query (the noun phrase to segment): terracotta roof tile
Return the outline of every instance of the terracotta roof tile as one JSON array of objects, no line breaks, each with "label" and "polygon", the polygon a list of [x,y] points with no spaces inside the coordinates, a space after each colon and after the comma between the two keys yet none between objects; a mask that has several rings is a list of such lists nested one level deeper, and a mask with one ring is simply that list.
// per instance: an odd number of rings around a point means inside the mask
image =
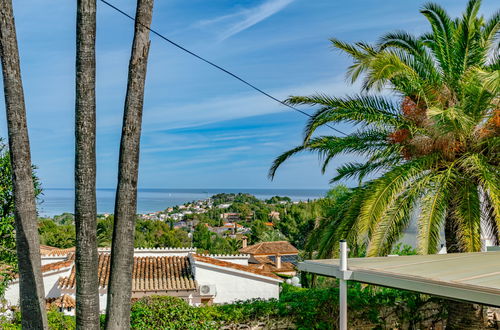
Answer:
[{"label": "terracotta roof tile", "polygon": [[251,273],[263,276],[272,277],[270,278],[282,280],[282,278],[278,276],[271,272],[253,267],[244,265],[237,264],[209,257],[196,254],[193,254],[193,258],[197,261],[207,263],[218,266],[230,268]]},{"label": "terracotta roof tile", "polygon": [[41,266],[41,269],[42,273],[45,272],[56,270],[64,268],[70,267],[73,265],[73,261],[71,260],[65,260],[63,261],[62,261],[51,263]]},{"label": "terracotta roof tile", "polygon": [[298,254],[299,251],[291,244],[287,241],[275,241],[273,242],[263,242],[248,246],[239,250],[242,254],[243,253],[254,255],[272,255],[279,254],[283,255]]},{"label": "terracotta roof tile", "polygon": [[65,248],[67,249],[62,249],[45,245],[40,245],[40,254],[43,256],[64,256],[70,253],[74,253],[75,251],[75,247]]},{"label": "terracotta roof tile", "polygon": [[[60,270],[58,269],[68,268],[74,265],[72,260],[63,260],[65,261],[61,261],[48,264],[41,266],[41,272],[43,273],[51,271]],[[15,278],[19,278],[19,274],[17,274],[13,277]]]},{"label": "terracotta roof tile", "polygon": [[[175,290],[194,290],[198,287],[192,273],[189,257],[171,256],[156,257],[148,256],[146,257],[134,257],[133,273],[132,280],[132,291],[152,291]],[[98,275],[100,287],[108,286],[109,277],[110,261],[111,257],[109,253],[100,253],[99,258]],[[74,288],[76,284],[75,269],[73,268],[70,275],[59,280],[59,286],[63,288]]]},{"label": "terracotta roof tile", "polygon": [[46,301],[46,308],[51,308],[49,307],[55,306],[61,308],[74,308],[76,307],[76,303],[75,299],[71,296],[65,294],[61,296],[56,298],[47,298]]},{"label": "terracotta roof tile", "polygon": [[253,268],[275,273],[278,272],[291,272],[296,270],[294,265],[292,263],[288,262],[282,262],[281,267],[280,269],[276,268],[276,265],[274,261],[270,259],[266,256],[258,256],[252,258],[259,263],[253,264],[249,264],[249,266]]}]

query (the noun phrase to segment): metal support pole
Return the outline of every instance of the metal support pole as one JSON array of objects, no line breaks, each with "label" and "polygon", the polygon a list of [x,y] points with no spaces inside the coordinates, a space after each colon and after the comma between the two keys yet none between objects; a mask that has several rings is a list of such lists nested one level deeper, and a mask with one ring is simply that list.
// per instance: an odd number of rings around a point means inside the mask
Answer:
[{"label": "metal support pole", "polygon": [[347,282],[344,278],[344,274],[347,270],[347,244],[345,240],[340,240],[340,260],[339,269],[341,273],[342,271],[342,276],[339,280],[339,312],[340,316],[339,325],[340,330],[347,330]]}]

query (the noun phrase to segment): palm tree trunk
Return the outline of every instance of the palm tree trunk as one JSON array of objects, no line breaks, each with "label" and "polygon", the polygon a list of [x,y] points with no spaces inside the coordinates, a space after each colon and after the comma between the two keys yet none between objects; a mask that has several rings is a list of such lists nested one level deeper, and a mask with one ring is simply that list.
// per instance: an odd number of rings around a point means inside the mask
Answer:
[{"label": "palm tree trunk", "polygon": [[[464,302],[451,300],[446,300],[446,307],[448,315],[446,329],[449,330],[458,330],[481,329],[486,328],[483,318],[482,306]],[[454,219],[450,212],[445,221],[445,236],[447,249],[447,253],[459,253],[463,252],[458,241],[456,228]]]},{"label": "palm tree trunk", "polygon": [[75,206],[76,250],[76,321],[78,329],[99,329],[99,298],[98,267],[96,203],[96,164],[95,157],[96,112],[95,89],[95,46],[96,24],[96,0],[77,0],[77,14],[76,75],[75,131]]},{"label": "palm tree trunk", "polygon": [[109,284],[107,300],[107,310],[106,329],[128,329],[130,325],[131,294],[134,240],[136,213],[140,139],[145,81],[150,41],[149,40],[149,27],[152,20],[153,0],[138,0],[136,12],[134,37],[129,67],[127,91],[125,105],[120,148],[118,182],[114,215],[114,229],[113,234]]},{"label": "palm tree trunk", "polygon": [[22,328],[28,328],[47,329],[47,318],[45,308],[45,296],[42,275],[40,269],[41,263],[35,195],[32,171],[29,140],[27,127],[26,114],[15,26],[11,0],[2,0],[0,7],[0,53],[2,68],[8,131],[10,156],[12,167],[14,202],[14,212],[16,228],[16,244],[18,259],[20,295],[20,304],[22,316]]}]

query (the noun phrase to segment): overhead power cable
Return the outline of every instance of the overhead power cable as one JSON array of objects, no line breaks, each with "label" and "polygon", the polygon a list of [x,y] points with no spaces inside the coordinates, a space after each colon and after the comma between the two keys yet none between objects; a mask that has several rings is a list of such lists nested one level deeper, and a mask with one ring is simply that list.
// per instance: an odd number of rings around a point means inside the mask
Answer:
[{"label": "overhead power cable", "polygon": [[[139,22],[137,23],[141,25],[147,29],[152,33],[174,46],[191,55],[208,64],[229,75],[243,83],[253,89],[271,99],[291,109],[311,118],[313,116],[304,111],[292,106],[268,93],[251,83],[237,75],[228,70],[205,58],[193,52],[181,45],[164,36],[164,35],[153,29]],[[119,13],[135,22],[135,18],[128,14],[124,11],[112,4],[105,0],[99,0],[106,5]],[[328,124],[324,126],[326,126],[335,131],[343,135],[347,136],[347,134],[335,128]]]}]

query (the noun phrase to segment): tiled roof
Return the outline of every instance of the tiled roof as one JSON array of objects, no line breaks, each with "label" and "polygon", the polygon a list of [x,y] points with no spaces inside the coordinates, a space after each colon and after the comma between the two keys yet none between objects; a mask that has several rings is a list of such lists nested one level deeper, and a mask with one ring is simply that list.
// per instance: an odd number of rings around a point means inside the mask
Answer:
[{"label": "tiled roof", "polygon": [[40,254],[43,256],[62,256],[66,255],[70,253],[74,253],[75,251],[75,247],[65,248],[67,249],[62,249],[50,246],[44,245],[40,245]]},{"label": "tiled roof", "polygon": [[268,257],[266,256],[260,256],[252,258],[259,263],[249,264],[249,266],[253,268],[275,273],[278,272],[278,273],[283,272],[290,272],[295,271],[295,268],[293,264],[289,262],[283,262],[282,261],[280,269],[276,268],[276,266],[275,262]]},{"label": "tiled roof", "polygon": [[298,250],[291,244],[287,241],[276,241],[272,242],[263,242],[256,244],[248,246],[239,250],[242,253],[250,254],[255,255],[272,255],[279,254],[283,255],[292,254],[298,254]]},{"label": "tiled roof", "polygon": [[[41,266],[41,272],[43,273],[51,271],[60,270],[58,269],[68,268],[72,266],[73,266],[73,260],[65,260],[63,261],[62,261],[51,263]],[[14,278],[18,278],[19,276],[19,274],[15,274]]]},{"label": "tiled roof", "polygon": [[[188,257],[172,256],[167,256],[157,257],[148,256],[144,257],[134,257],[134,261],[132,281],[132,291],[153,291],[176,290],[195,290],[197,286],[192,273],[190,263]],[[109,253],[101,253],[99,256],[99,266],[98,273],[99,283],[101,287],[106,287],[109,280],[109,275],[110,261],[111,257]],[[59,280],[59,286],[63,288],[74,288],[76,284],[75,273],[75,269],[73,268],[70,275]]]},{"label": "tiled roof", "polygon": [[70,267],[73,265],[73,260],[65,260],[63,261],[62,261],[51,263],[41,266],[41,269],[42,273],[45,272],[57,270]]},{"label": "tiled roof", "polygon": [[235,223],[224,223],[223,227],[232,228],[234,228],[236,226],[238,228],[243,228],[243,226],[239,224]]},{"label": "tiled roof", "polygon": [[222,267],[230,268],[259,275],[264,276],[270,277],[270,278],[282,280],[282,278],[278,276],[271,272],[253,267],[233,263],[204,256],[197,254],[192,254],[193,258],[197,261],[214,265]]},{"label": "tiled roof", "polygon": [[61,308],[74,308],[76,307],[76,303],[75,299],[71,296],[65,294],[61,296],[56,298],[47,298],[46,301],[46,308],[51,308],[49,307],[55,306]]}]

